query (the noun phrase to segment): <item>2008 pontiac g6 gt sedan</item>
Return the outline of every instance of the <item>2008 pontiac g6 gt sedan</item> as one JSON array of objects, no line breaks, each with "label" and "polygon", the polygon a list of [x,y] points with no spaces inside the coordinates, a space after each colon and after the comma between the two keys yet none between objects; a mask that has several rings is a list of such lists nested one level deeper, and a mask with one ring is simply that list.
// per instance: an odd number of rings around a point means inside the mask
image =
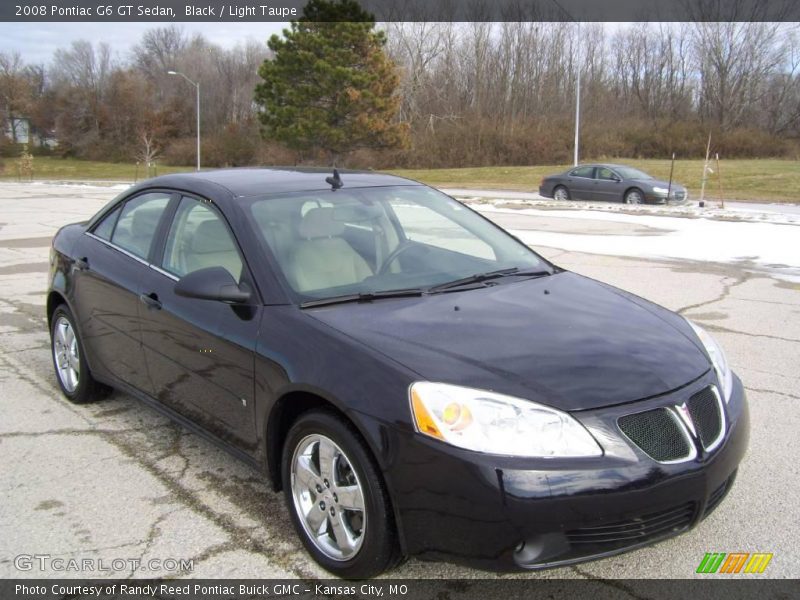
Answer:
[{"label": "2008 pontiac g6 gt sedan", "polygon": [[100,398],[112,388],[127,392],[255,465],[285,497],[295,529],[312,558],[336,575],[358,578],[376,575],[408,556],[451,560],[494,569],[537,569],[604,557],[650,544],[692,528],[716,508],[731,487],[748,442],[748,416],[742,383],[731,371],[721,348],[707,332],[682,317],[634,295],[554,266],[506,232],[456,200],[417,182],[381,174],[287,169],[236,169],[158,177],[132,187],[87,222],[62,227],[53,240],[47,310],[57,382],[69,401],[84,402]]}]

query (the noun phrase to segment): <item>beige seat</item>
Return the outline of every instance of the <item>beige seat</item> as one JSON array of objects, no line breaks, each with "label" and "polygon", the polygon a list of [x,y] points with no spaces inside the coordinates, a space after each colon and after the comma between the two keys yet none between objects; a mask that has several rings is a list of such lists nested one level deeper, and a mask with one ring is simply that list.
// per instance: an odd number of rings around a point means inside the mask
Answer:
[{"label": "beige seat", "polygon": [[344,222],[334,220],[334,208],[330,207],[313,208],[305,214],[299,226],[299,234],[302,239],[295,247],[289,258],[289,267],[287,275],[297,291],[302,292],[356,284],[373,274],[367,263],[341,235],[344,231]]},{"label": "beige seat", "polygon": [[184,256],[188,273],[204,268],[220,266],[228,270],[238,283],[241,276],[242,264],[239,255],[228,231],[219,219],[215,218],[204,221],[198,225],[191,240],[191,246]]}]

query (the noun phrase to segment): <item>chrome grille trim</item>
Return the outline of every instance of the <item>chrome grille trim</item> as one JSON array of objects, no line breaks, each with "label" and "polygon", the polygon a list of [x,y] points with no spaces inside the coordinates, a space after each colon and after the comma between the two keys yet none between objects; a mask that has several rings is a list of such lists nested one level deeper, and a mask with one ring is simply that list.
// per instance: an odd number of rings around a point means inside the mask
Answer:
[{"label": "chrome grille trim", "polygon": [[707,387],[709,388],[715,397],[718,411],[718,415],[720,422],[720,431],[717,437],[710,443],[706,446],[702,441],[702,439],[698,434],[698,439],[706,452],[711,452],[717,448],[722,442],[727,431],[726,426],[726,421],[724,408],[724,404],[718,389],[714,384]]}]

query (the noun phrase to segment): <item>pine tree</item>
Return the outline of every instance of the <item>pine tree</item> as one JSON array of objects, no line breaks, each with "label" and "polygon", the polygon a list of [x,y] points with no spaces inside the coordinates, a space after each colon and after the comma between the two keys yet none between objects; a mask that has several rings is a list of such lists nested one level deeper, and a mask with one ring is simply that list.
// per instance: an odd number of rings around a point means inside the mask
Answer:
[{"label": "pine tree", "polygon": [[374,18],[354,0],[312,0],[306,4],[301,19],[291,22],[291,30],[284,30],[284,39],[274,34],[267,44],[274,54],[273,60],[266,60],[258,71],[264,81],[256,85],[255,100],[262,108],[259,115],[262,125],[262,135],[301,152],[324,151],[334,164],[338,158],[357,148],[393,148],[406,146],[408,127],[396,121],[400,100],[395,93],[398,83],[398,75],[395,66],[384,52],[385,34],[376,30]]}]

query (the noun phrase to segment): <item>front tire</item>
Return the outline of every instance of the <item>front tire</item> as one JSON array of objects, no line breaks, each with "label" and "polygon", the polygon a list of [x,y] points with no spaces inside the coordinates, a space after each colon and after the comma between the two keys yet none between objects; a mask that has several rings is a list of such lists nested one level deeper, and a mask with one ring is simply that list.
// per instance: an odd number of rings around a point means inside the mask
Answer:
[{"label": "front tire", "polygon": [[624,199],[624,204],[644,204],[644,197],[641,190],[634,188],[626,192]]},{"label": "front tire", "polygon": [[79,404],[91,402],[102,398],[108,395],[112,389],[94,380],[87,364],[84,349],[71,312],[67,306],[62,304],[54,311],[51,321],[51,351],[57,382],[64,396],[73,403]]},{"label": "front tire", "polygon": [[282,465],[282,483],[292,522],[306,549],[323,568],[340,577],[354,579],[373,577],[393,566],[400,556],[393,515],[386,487],[369,450],[353,426],[332,412],[319,410],[303,414],[290,429],[283,448]]}]

